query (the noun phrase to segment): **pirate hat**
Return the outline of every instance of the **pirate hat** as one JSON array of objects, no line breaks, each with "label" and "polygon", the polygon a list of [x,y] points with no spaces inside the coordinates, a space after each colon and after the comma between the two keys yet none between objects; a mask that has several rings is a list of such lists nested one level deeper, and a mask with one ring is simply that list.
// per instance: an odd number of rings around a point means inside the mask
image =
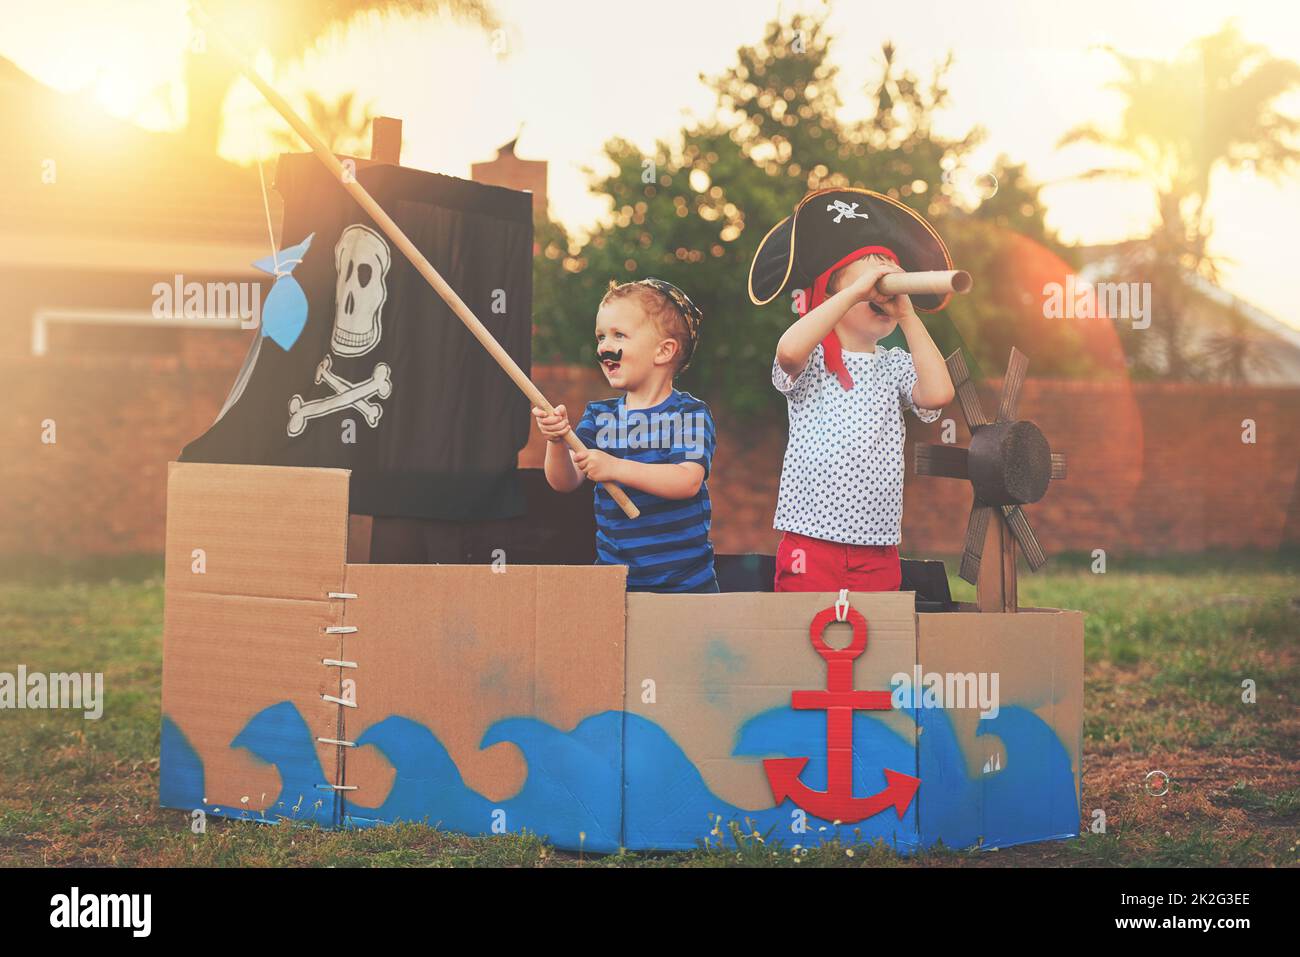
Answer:
[{"label": "pirate hat", "polygon": [[[952,262],[944,243],[927,221],[904,204],[869,189],[834,188],[812,192],[799,203],[793,214],[776,225],[762,240],[749,273],[749,296],[755,305],[765,305],[789,289],[812,289],[820,278],[823,288],[829,273],[870,252],[884,252],[908,272],[953,270]],[[931,313],[944,307],[951,295],[921,294],[910,296],[915,309]]]}]

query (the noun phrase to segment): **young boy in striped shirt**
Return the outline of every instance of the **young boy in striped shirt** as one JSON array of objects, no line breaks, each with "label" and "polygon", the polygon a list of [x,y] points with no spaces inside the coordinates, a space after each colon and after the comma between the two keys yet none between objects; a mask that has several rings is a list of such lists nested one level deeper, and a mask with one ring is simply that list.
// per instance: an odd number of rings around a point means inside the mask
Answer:
[{"label": "young boy in striped shirt", "polygon": [[562,442],[570,427],[565,406],[557,406],[555,416],[533,408],[540,430],[548,440],[544,472],[551,487],[562,492],[575,491],[586,477],[597,483],[612,481],[623,487],[641,514],[629,520],[599,483],[594,498],[597,529],[597,564],[628,565],[627,590],[662,592],[718,592],[709,532],[711,513],[707,482],[715,445],[714,425],[706,403],[673,387],[673,379],[688,365],[698,342],[701,312],[681,290],[665,281],[649,278],[632,283],[611,283],[596,316],[596,348],[607,381],[623,395],[588,404],[575,432],[589,451],[574,454]]}]

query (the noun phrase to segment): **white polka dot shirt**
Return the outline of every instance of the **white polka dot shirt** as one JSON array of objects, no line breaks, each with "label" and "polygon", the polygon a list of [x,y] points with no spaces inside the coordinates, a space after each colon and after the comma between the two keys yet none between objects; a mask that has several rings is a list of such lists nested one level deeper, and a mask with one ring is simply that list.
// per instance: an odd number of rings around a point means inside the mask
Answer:
[{"label": "white polka dot shirt", "polygon": [[873,353],[842,352],[844,363],[855,384],[846,392],[825,365],[823,345],[818,344],[798,377],[793,379],[773,360],[773,385],[788,398],[789,437],[781,476],[774,528],[838,543],[861,545],[897,545],[901,536],[905,429],[902,410],[909,407],[923,422],[934,422],[942,411],[919,409],[911,399],[917,376],[910,354],[902,348],[878,349]]}]

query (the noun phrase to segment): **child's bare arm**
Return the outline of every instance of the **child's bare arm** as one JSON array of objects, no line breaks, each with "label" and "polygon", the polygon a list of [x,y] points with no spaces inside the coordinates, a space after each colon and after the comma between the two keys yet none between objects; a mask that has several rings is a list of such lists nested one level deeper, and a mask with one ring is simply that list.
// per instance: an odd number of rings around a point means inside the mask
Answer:
[{"label": "child's bare arm", "polygon": [[705,466],[694,462],[651,464],[622,459],[599,450],[590,449],[585,453],[573,453],[574,464],[585,472],[586,476],[596,482],[612,481],[631,488],[639,489],[661,498],[678,500],[691,498],[697,493],[705,477]]},{"label": "child's bare arm", "polygon": [[789,327],[778,342],[776,354],[777,362],[787,375],[796,378],[803,369],[817,344],[827,337],[851,307],[868,297],[880,277],[894,269],[883,264],[871,264],[856,281],[828,298]]},{"label": "child's bare arm", "polygon": [[792,378],[797,378],[804,368],[813,350],[835,327],[851,307],[858,301],[850,287],[840,291],[806,314],[789,327],[778,342],[776,352],[776,360],[783,371]]},{"label": "child's bare arm", "polygon": [[574,491],[583,484],[583,475],[574,465],[573,454],[562,442],[548,443],[544,467],[544,472],[548,482],[555,491],[566,493]]},{"label": "child's bare arm", "polygon": [[917,380],[912,391],[912,401],[916,407],[924,409],[941,409],[953,400],[955,392],[946,364],[938,348],[920,319],[909,306],[904,316],[900,316],[899,325],[903,330],[917,375]]},{"label": "child's bare arm", "polygon": [[570,429],[565,405],[555,406],[556,415],[549,415],[539,408],[533,408],[539,429],[547,439],[547,445],[544,463],[544,473],[549,485],[557,491],[567,493],[575,490],[582,485],[583,475],[575,465],[573,455],[563,440]]}]

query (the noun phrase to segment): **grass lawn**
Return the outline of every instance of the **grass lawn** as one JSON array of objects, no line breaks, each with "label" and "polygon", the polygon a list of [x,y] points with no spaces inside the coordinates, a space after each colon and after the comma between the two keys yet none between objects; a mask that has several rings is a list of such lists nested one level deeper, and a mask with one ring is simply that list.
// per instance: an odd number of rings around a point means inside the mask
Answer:
[{"label": "grass lawn", "polygon": [[[0,711],[0,865],[471,866],[781,866],[1294,865],[1300,861],[1300,642],[1300,554],[1204,556],[1110,561],[1106,574],[1093,574],[1085,558],[1059,555],[1038,575],[1021,574],[1021,604],[1081,609],[1087,612],[1082,813],[1086,828],[1098,808],[1106,814],[1106,833],[991,852],[934,850],[903,859],[884,847],[825,846],[799,856],[743,839],[741,849],[594,857],[560,852],[531,835],[471,839],[415,824],[337,833],[287,824],[272,826],[208,819],[206,834],[192,835],[186,812],[157,808],[163,592],[160,559],[133,559],[56,567],[41,563],[3,568],[0,602],[4,620],[0,671],[103,671],[108,704],[98,722],[62,711]],[[1159,769],[1170,775],[1169,793],[1155,798],[1143,787],[1147,772]],[[971,601],[974,589],[953,578],[954,596]],[[1256,702],[1243,703],[1243,681],[1255,681]]]}]

